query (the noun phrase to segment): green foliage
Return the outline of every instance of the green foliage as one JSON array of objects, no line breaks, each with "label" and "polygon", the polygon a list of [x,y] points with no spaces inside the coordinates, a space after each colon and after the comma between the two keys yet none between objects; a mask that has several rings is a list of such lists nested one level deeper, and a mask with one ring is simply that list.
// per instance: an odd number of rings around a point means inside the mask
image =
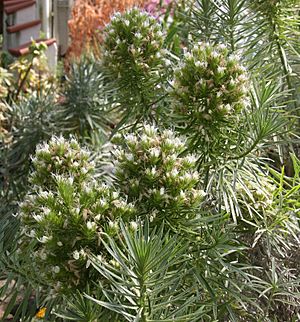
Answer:
[{"label": "green foliage", "polygon": [[203,313],[204,308],[200,305],[194,313],[191,309],[198,301],[198,295],[194,289],[184,284],[184,280],[188,272],[185,262],[189,260],[185,253],[187,247],[174,237],[172,238],[161,229],[149,231],[149,222],[143,226],[139,225],[133,236],[124,224],[121,225],[121,233],[119,241],[121,248],[112,238],[104,245],[114,259],[117,265],[113,266],[108,263],[101,261],[96,257],[91,257],[92,263],[99,273],[109,281],[110,289],[101,289],[107,300],[94,299],[90,295],[85,295],[96,303],[123,316],[122,320],[133,321],[196,321]]},{"label": "green foliage", "polygon": [[12,104],[5,112],[7,134],[8,140],[0,143],[0,149],[1,153],[0,158],[1,175],[4,193],[8,194],[13,191],[15,199],[21,198],[27,185],[27,176],[29,172],[31,164],[30,157],[35,151],[36,145],[42,141],[47,139],[56,132],[55,124],[53,124],[53,115],[55,103],[52,95],[49,92],[47,96],[41,95],[23,99],[17,103]]},{"label": "green foliage", "polygon": [[115,15],[104,31],[102,57],[86,56],[71,65],[68,73],[59,85],[43,71],[42,47],[32,46],[30,60],[14,63],[20,77],[13,79],[6,70],[1,70],[0,161],[0,277],[4,284],[0,289],[0,297],[8,301],[5,317],[14,310],[14,320],[35,321],[34,314],[39,307],[47,307],[45,320],[102,321],[298,321],[300,317],[299,237],[299,147],[298,96],[299,80],[299,6],[297,1],[203,0],[177,1],[163,23],[136,9]]},{"label": "green foliage", "polygon": [[77,134],[82,140],[84,137],[99,136],[98,141],[103,137],[105,138],[109,132],[112,124],[107,111],[109,102],[111,95],[111,91],[106,84],[103,72],[100,68],[98,63],[92,55],[86,56],[81,57],[79,61],[75,61],[71,63],[69,72],[66,76],[66,80],[63,85],[62,92],[61,103],[56,112],[56,124],[63,134]]}]

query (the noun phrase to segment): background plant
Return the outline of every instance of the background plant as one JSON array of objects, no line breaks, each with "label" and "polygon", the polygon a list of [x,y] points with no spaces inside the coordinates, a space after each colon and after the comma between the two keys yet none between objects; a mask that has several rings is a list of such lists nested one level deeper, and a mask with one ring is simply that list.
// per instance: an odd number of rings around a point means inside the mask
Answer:
[{"label": "background plant", "polygon": [[98,51],[99,47],[98,43],[102,40],[101,30],[105,24],[109,22],[111,16],[115,11],[122,12],[133,6],[140,5],[144,2],[142,1],[124,0],[120,0],[112,2],[105,0],[91,0],[87,1],[77,0],[72,9],[72,16],[68,23],[70,33],[71,43],[68,52],[68,60],[78,57],[86,51],[94,50]]},{"label": "background plant", "polygon": [[69,72],[66,76],[65,82],[60,90],[61,95],[60,102],[56,112],[57,113],[55,123],[64,135],[75,134],[83,140],[93,137],[102,143],[110,133],[111,128],[114,124],[108,112],[110,106],[110,102],[113,91],[106,83],[104,74],[95,56],[91,55],[84,55],[77,61],[70,63]]}]

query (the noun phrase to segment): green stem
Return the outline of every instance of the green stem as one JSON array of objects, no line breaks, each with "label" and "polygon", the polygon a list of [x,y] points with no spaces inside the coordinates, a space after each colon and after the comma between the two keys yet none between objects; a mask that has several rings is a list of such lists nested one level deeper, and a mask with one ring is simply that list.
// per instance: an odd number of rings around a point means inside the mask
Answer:
[{"label": "green stem", "polygon": [[[295,88],[293,87],[288,66],[288,60],[287,62],[285,51],[281,43],[279,35],[279,32],[277,31],[278,27],[276,23],[272,19],[272,24],[274,36],[274,38],[278,51],[279,56],[283,70],[285,77],[287,86],[289,90],[293,92],[293,97],[295,93]],[[294,102],[294,106],[296,110],[297,107],[297,104],[295,100]]]},{"label": "green stem", "polygon": [[26,80],[33,65],[33,62],[31,62],[19,86],[15,97],[15,99],[16,101],[24,85]]},{"label": "green stem", "polygon": [[253,151],[259,143],[260,141],[261,140],[257,138],[252,144],[249,149],[248,148],[245,152],[238,156],[230,157],[229,156],[228,160],[237,160],[245,157]]}]

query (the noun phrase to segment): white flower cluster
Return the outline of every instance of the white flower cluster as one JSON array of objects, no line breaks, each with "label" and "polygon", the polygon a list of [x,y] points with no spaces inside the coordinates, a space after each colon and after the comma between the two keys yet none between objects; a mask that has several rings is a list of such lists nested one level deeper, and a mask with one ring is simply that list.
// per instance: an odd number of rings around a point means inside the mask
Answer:
[{"label": "white flower cluster", "polygon": [[42,271],[48,271],[47,267],[54,267],[45,278],[49,278],[49,282],[53,281],[53,274],[55,274],[55,280],[61,282],[63,287],[69,285],[79,285],[86,277],[88,273],[82,266],[87,268],[87,258],[81,255],[85,252],[99,253],[103,250],[100,240],[103,235],[114,236],[118,230],[118,221],[120,217],[129,221],[135,214],[134,204],[128,204],[117,192],[107,185],[96,181],[88,175],[94,167],[88,161],[89,153],[81,148],[76,140],[67,141],[62,138],[53,137],[49,143],[39,146],[34,159],[35,170],[32,177],[35,183],[20,206],[20,218],[24,237],[22,242],[26,245],[33,240],[38,241],[38,249],[36,259],[36,265],[40,267]]},{"label": "white flower cluster", "polygon": [[204,141],[209,142],[217,129],[224,126],[232,121],[236,123],[240,111],[248,105],[247,92],[247,85],[248,81],[245,68],[239,64],[239,57],[234,55],[230,55],[225,45],[214,45],[200,42],[195,44],[191,51],[185,53],[182,64],[175,70],[171,93],[174,99],[174,112],[180,120],[185,122],[185,127],[190,129],[190,133],[194,131]]},{"label": "white flower cluster", "polygon": [[199,177],[198,173],[195,169],[197,158],[191,155],[179,156],[184,150],[184,141],[175,136],[174,132],[170,130],[159,131],[155,126],[145,124],[137,134],[132,133],[120,135],[115,139],[115,143],[120,147],[114,151],[117,159],[116,166],[116,175],[119,188],[122,193],[128,196],[129,201],[136,202],[136,206],[140,214],[155,214],[155,216],[160,218],[164,216],[173,217],[181,216],[182,210],[190,216],[194,216],[193,209],[199,206],[205,194],[203,191],[197,189],[197,185],[199,181]]},{"label": "white flower cluster", "polygon": [[121,77],[131,72],[146,73],[151,73],[158,70],[171,63],[167,58],[167,52],[163,47],[164,37],[161,27],[155,19],[145,11],[134,8],[122,14],[117,13],[112,17],[111,22],[105,27],[105,37],[103,45],[103,57],[104,65],[110,69],[116,76]]},{"label": "white flower cluster", "polygon": [[89,161],[90,153],[80,147],[78,143],[75,139],[67,140],[61,136],[62,137],[52,137],[49,143],[44,143],[37,146],[35,156],[32,160],[36,171],[31,175],[31,184],[38,186],[39,189],[45,186],[49,188],[59,177],[63,178],[66,173],[68,179],[77,183],[82,182],[88,178],[94,170],[94,162]]}]

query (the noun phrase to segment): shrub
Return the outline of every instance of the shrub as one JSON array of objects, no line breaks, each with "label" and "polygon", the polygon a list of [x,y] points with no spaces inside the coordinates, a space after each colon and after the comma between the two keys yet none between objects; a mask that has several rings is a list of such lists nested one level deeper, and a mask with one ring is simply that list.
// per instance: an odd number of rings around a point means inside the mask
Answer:
[{"label": "shrub", "polygon": [[128,197],[128,202],[136,202],[136,206],[140,215],[146,215],[154,222],[165,220],[171,222],[182,222],[189,218],[195,218],[195,209],[198,208],[203,200],[205,193],[197,188],[198,181],[200,180],[198,173],[195,169],[196,158],[193,155],[181,156],[181,152],[185,149],[184,141],[179,138],[170,130],[161,131],[154,126],[145,124],[137,133],[129,133],[117,136],[114,140],[119,146],[119,149],[115,152],[117,160],[115,165],[116,171],[116,182],[121,192]]},{"label": "shrub", "polygon": [[35,170],[32,174],[30,179],[32,187],[20,206],[20,216],[23,233],[21,249],[31,242],[36,242],[36,248],[32,260],[40,269],[41,275],[57,290],[66,291],[75,287],[81,287],[85,286],[90,275],[89,265],[87,261],[87,253],[91,252],[101,254],[101,240],[105,234],[113,236],[118,230],[117,221],[119,217],[128,218],[134,214],[134,208],[120,197],[118,193],[104,184],[96,182],[92,177],[94,166],[89,160],[89,153],[81,148],[75,139],[67,141],[61,137],[53,137],[48,143],[38,146],[33,163]]},{"label": "shrub", "polygon": [[108,75],[118,89],[116,97],[116,102],[119,106],[118,110],[122,113],[123,121],[129,121],[130,116],[130,123],[144,119],[144,120],[156,118],[160,115],[157,103],[164,94],[164,90],[167,74],[166,69],[171,63],[169,59],[167,50],[163,48],[164,44],[164,37],[162,29],[159,23],[152,16],[135,8],[127,11],[123,14],[117,13],[112,17],[111,21],[105,28],[105,35],[103,43],[103,64],[107,69]]},{"label": "shrub", "polygon": [[186,134],[189,139],[189,146],[191,150],[199,152],[200,154],[216,152],[220,155],[219,149],[223,150],[224,145],[230,145],[230,133],[240,121],[240,113],[247,105],[247,77],[244,68],[240,65],[236,56],[230,54],[224,45],[214,46],[208,43],[198,43],[192,48],[191,52],[187,51],[184,55],[182,63],[175,71],[174,75],[173,88],[171,92],[173,99],[172,113],[176,114],[174,118],[177,123],[179,131]]}]

